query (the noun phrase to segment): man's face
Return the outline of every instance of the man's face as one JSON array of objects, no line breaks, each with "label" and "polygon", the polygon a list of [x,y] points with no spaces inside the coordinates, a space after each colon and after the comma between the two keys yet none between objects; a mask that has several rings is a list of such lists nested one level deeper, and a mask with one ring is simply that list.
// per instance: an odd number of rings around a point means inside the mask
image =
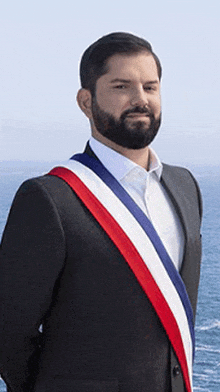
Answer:
[{"label": "man's face", "polygon": [[121,146],[133,149],[139,149],[148,146],[152,141],[156,135],[160,125],[161,117],[160,92],[160,86],[156,63],[152,55],[142,51],[141,53],[127,56],[123,55],[116,55],[110,58],[108,62],[108,72],[102,76],[97,80],[95,97],[93,97],[92,108],[93,121],[92,122],[93,135],[97,138],[101,135]]}]

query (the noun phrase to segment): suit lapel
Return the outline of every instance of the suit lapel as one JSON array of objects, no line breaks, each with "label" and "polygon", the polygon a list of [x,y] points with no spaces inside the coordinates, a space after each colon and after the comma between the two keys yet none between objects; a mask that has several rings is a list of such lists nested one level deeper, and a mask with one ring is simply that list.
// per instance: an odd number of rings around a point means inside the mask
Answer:
[{"label": "suit lapel", "polygon": [[193,180],[190,181],[190,177],[187,171],[186,172],[187,177],[183,178],[184,174],[182,170],[165,164],[163,164],[163,172],[161,181],[172,201],[176,209],[178,215],[183,226],[185,238],[185,245],[183,259],[180,274],[184,282],[193,307],[194,314],[195,316],[197,297],[197,290],[199,279],[200,248],[200,234],[198,230],[200,226],[200,217],[198,211],[198,207],[196,193],[195,195],[196,187],[192,187]]},{"label": "suit lapel", "polygon": [[93,157],[97,159],[98,160],[99,160],[97,156],[95,154],[91,148],[89,144],[89,142],[87,142],[84,152],[88,154],[88,155]]},{"label": "suit lapel", "polygon": [[185,244],[186,246],[187,238],[187,233],[188,219],[187,215],[186,210],[184,207],[183,201],[182,192],[180,192],[178,185],[174,176],[175,174],[168,169],[170,169],[168,165],[163,164],[163,171],[161,181],[162,184],[166,190],[174,206],[179,217],[184,231],[185,239]]},{"label": "suit lapel", "polygon": [[178,179],[175,178],[175,173],[174,173],[170,171],[170,167],[167,165],[163,164],[163,172],[161,181],[169,196],[173,204],[180,219],[183,228],[185,239],[185,245],[184,249],[182,265],[180,273],[184,280],[184,276],[182,276],[184,261],[185,263],[185,256],[187,252],[188,222],[188,215],[184,204],[183,195],[178,185]]}]

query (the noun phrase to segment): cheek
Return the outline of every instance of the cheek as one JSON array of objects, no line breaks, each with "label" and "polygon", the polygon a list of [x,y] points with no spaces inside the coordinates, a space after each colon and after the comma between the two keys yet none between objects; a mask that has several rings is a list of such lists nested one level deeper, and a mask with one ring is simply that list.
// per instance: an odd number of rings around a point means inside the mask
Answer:
[{"label": "cheek", "polygon": [[161,110],[161,101],[159,95],[158,97],[152,100],[151,105],[152,108],[156,114],[159,114]]},{"label": "cheek", "polygon": [[104,94],[100,93],[96,95],[96,99],[98,104],[103,110],[107,110],[108,108],[112,107],[114,102],[113,102],[111,98],[108,94]]},{"label": "cheek", "polygon": [[114,115],[114,116],[119,118],[122,112],[127,109],[127,104],[125,100],[121,97],[113,96],[110,94],[102,94],[100,93],[97,97],[97,102],[101,109],[109,113]]}]

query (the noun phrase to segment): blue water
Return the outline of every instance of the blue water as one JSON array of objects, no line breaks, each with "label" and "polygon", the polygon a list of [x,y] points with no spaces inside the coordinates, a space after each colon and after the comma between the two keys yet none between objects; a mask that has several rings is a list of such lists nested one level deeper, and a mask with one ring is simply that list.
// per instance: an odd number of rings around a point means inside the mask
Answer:
[{"label": "blue water", "polygon": [[[199,182],[202,191],[204,204],[204,212],[202,232],[203,238],[203,256],[196,323],[196,352],[194,368],[194,391],[213,392],[220,392],[220,196],[220,171],[218,167],[213,167],[209,166],[203,167],[190,167]],[[2,233],[6,219],[15,191],[24,179],[38,175],[52,167],[54,163],[14,162],[0,162],[0,235]],[[0,392],[5,391],[4,383],[0,380]]]}]

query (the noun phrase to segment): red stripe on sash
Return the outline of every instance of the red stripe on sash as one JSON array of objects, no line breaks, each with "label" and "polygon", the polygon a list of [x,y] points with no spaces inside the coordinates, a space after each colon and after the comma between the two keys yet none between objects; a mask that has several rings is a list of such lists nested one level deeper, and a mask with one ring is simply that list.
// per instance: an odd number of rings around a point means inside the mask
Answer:
[{"label": "red stripe on sash", "polygon": [[180,332],[175,318],[157,284],[151,274],[145,263],[142,259],[134,245],[116,221],[93,194],[77,176],[77,175],[68,169],[61,167],[57,167],[52,169],[49,174],[57,176],[63,179],[72,188],[102,227],[116,246],[134,273],[139,283],[149,299],[153,306],[168,336],[179,361],[182,371],[187,391],[188,392],[192,392],[185,353]]}]

